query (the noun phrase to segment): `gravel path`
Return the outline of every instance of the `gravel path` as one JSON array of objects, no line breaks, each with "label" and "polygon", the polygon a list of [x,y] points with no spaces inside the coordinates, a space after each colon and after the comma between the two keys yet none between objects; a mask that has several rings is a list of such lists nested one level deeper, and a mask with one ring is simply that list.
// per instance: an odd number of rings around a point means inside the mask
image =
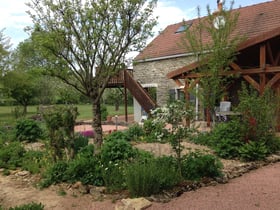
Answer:
[{"label": "gravel path", "polygon": [[207,187],[198,189],[197,191],[187,192],[175,199],[174,199],[168,203],[163,204],[159,203],[155,203],[147,210],[280,210],[280,163],[275,163],[250,172],[250,173],[245,174],[241,177],[230,180],[228,184]]}]

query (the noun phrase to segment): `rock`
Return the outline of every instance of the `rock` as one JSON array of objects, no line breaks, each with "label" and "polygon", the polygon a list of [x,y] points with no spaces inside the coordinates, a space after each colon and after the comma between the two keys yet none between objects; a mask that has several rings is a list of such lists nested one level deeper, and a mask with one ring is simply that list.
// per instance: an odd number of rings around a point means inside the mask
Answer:
[{"label": "rock", "polygon": [[122,198],[120,206],[119,204],[115,206],[115,210],[143,210],[151,206],[152,204],[151,202],[144,198],[136,198],[134,199],[123,199]]},{"label": "rock", "polygon": [[74,189],[79,189],[83,184],[79,181],[75,183],[72,185],[73,190]]},{"label": "rock", "polygon": [[28,171],[20,171],[15,174],[17,176],[26,176],[30,175],[30,172]]}]

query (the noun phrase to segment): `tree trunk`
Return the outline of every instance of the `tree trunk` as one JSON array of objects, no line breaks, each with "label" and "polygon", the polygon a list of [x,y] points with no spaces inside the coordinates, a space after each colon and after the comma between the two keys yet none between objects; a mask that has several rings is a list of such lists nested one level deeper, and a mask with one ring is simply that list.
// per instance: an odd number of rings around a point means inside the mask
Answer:
[{"label": "tree trunk", "polygon": [[93,117],[92,126],[95,133],[95,142],[96,148],[98,151],[101,147],[103,141],[102,134],[101,114],[101,110],[100,101],[96,102],[97,101],[92,101],[92,105]]},{"label": "tree trunk", "polygon": [[23,115],[26,116],[27,112],[27,105],[23,105]]}]

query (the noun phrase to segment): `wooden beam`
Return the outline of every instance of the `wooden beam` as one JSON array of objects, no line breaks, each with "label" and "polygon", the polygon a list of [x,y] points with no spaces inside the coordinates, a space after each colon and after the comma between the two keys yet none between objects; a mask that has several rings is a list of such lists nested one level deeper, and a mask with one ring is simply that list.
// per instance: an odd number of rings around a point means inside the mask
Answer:
[{"label": "wooden beam", "polygon": [[173,79],[173,80],[176,84],[178,87],[184,86],[183,85],[179,79]]},{"label": "wooden beam", "polygon": [[277,66],[280,60],[280,50],[277,55],[275,60],[274,61],[273,66]]},{"label": "wooden beam", "polygon": [[271,46],[269,40],[266,44],[266,47],[269,59],[272,65],[275,63],[275,62],[272,51]]},{"label": "wooden beam", "polygon": [[195,85],[199,83],[200,79],[201,78],[197,78],[194,80],[195,81],[190,84],[190,88],[193,89]]},{"label": "wooden beam", "polygon": [[263,73],[258,76],[260,76],[260,80],[259,91],[262,96],[265,90],[266,84],[266,77],[265,73]]},{"label": "wooden beam", "polygon": [[260,91],[260,86],[253,78],[248,75],[243,76],[244,79],[248,82],[250,83],[248,84],[251,84],[259,93]]},{"label": "wooden beam", "polygon": [[266,64],[266,48],[265,44],[261,44],[260,49],[260,62],[259,64],[261,69],[265,70]]},{"label": "wooden beam", "polygon": [[278,73],[275,75],[274,76],[271,80],[270,79],[266,85],[266,88],[271,88],[274,84],[280,80],[280,73]]},{"label": "wooden beam", "polygon": [[[259,93],[260,91],[260,86],[253,78],[248,75],[243,75],[243,78],[257,90],[258,90]],[[238,71],[242,71],[242,70],[236,63],[232,62],[230,65],[233,69]]]},{"label": "wooden beam", "polygon": [[[276,73],[280,72],[280,66],[266,66],[265,71],[263,69],[259,68],[245,69],[241,69],[237,64],[233,63],[230,64],[234,71],[224,71],[219,74],[222,76],[226,76],[230,75],[239,74],[243,76],[243,75],[247,75],[265,73]],[[180,79],[189,78],[199,78],[204,76],[208,76],[211,74],[195,73],[190,73],[186,75],[181,77]],[[177,79],[179,79],[178,77]]]},{"label": "wooden beam", "polygon": [[175,70],[168,73],[167,76],[168,79],[172,79],[190,71],[200,66],[200,63],[198,62],[194,62],[190,64],[181,68]]}]

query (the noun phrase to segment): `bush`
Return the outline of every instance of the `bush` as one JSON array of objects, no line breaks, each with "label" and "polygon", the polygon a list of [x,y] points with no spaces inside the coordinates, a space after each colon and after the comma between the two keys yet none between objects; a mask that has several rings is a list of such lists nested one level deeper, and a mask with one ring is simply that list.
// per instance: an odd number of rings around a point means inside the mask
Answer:
[{"label": "bush", "polygon": [[276,153],[274,152],[280,151],[280,138],[275,136],[266,141],[266,143],[265,143],[267,147],[268,151],[269,154]]},{"label": "bush", "polygon": [[127,141],[129,140],[127,134],[125,132],[121,131],[116,131],[114,132],[113,132],[105,137],[104,141],[106,142],[117,141],[124,140],[122,141]]},{"label": "bush", "polygon": [[161,158],[151,159],[146,162],[137,162],[132,164],[128,166],[126,173],[127,179],[127,185],[130,195],[134,197],[145,196],[149,196],[158,193],[164,189],[168,189],[176,185],[180,181],[180,177],[175,167],[174,161],[177,162],[171,157],[159,157]]},{"label": "bush", "polygon": [[199,144],[209,146],[211,145],[211,134],[207,132],[202,132],[200,133],[199,133],[190,137],[189,140],[194,143],[197,144]]},{"label": "bush", "polygon": [[0,151],[0,168],[12,169],[16,169],[16,168],[21,166],[22,164],[22,159],[25,153],[25,151],[23,147],[20,143],[21,142],[13,142],[6,144],[2,144]]},{"label": "bush", "polygon": [[111,141],[105,140],[104,143],[101,149],[101,157],[102,163],[106,164],[105,165],[110,162],[118,162],[120,161],[133,159],[136,155],[137,154],[136,149],[134,149],[130,143],[122,139],[116,140],[118,139],[114,140],[109,140]]},{"label": "bush", "polygon": [[107,163],[106,166],[103,167],[102,174],[103,179],[107,190],[111,192],[114,191],[122,190],[126,188],[126,184],[125,169],[127,165],[127,162],[125,161],[116,163],[111,162]]},{"label": "bush", "polygon": [[88,137],[83,135],[77,134],[75,135],[74,144],[74,151],[76,155],[82,148],[83,148],[87,146],[89,141]]},{"label": "bush", "polygon": [[9,210],[42,210],[44,209],[44,205],[40,203],[39,204],[37,203],[32,202],[32,203],[22,205],[14,207],[9,208]]},{"label": "bush", "polygon": [[75,159],[69,162],[67,170],[64,172],[66,181],[72,183],[79,181],[80,181],[84,184],[89,184],[93,185],[98,186],[104,185],[104,183],[101,172],[101,165],[97,158],[95,156],[87,157],[82,155],[78,155]]},{"label": "bush", "polygon": [[31,119],[22,119],[18,121],[17,121],[15,129],[16,137],[19,141],[23,141],[34,142],[39,138],[42,136],[42,130],[39,126],[37,122]]},{"label": "bush", "polygon": [[253,161],[266,159],[265,158],[268,153],[268,150],[264,142],[260,142],[250,141],[250,142],[244,145],[239,149],[240,155],[241,158],[246,161]]},{"label": "bush", "polygon": [[199,180],[204,177],[215,178],[213,177],[218,177],[222,175],[221,171],[222,167],[222,163],[214,156],[209,154],[202,154],[198,152],[191,152],[191,153],[185,156],[182,161],[182,175],[184,179],[189,180]]},{"label": "bush", "polygon": [[125,132],[127,136],[128,140],[138,140],[138,138],[144,135],[144,131],[142,127],[138,124],[134,124],[130,126],[129,129]]},{"label": "bush", "polygon": [[40,182],[41,187],[47,187],[51,185],[51,184],[55,184],[67,181],[66,179],[65,172],[67,171],[68,165],[66,161],[59,161],[57,162],[49,168],[46,171],[43,175],[43,179],[44,178],[41,183]]},{"label": "bush", "polygon": [[217,124],[213,130],[210,134],[209,139],[209,144],[211,148],[213,148],[218,156],[224,158],[229,159],[237,157],[239,157],[239,149],[243,144],[243,128],[239,121],[235,120],[229,121],[231,122]]},{"label": "bush", "polygon": [[101,118],[104,122],[106,120],[108,115],[108,111],[106,105],[105,104],[101,104]]},{"label": "bush", "polygon": [[43,161],[44,153],[45,152],[39,151],[34,151],[30,150],[25,153],[22,159],[22,169],[27,170],[33,174],[38,173],[39,173],[41,168],[43,168],[45,165]]},{"label": "bush", "polygon": [[105,185],[102,177],[101,164],[98,156],[94,156],[94,149],[93,145],[88,145],[80,150],[76,157],[72,160],[68,162],[62,161],[57,162],[53,165],[45,172],[43,180],[41,184],[42,187],[47,187],[52,184],[55,184],[63,182],[73,183],[80,180],[84,184],[89,184],[98,186]]},{"label": "bush", "polygon": [[239,157],[239,151],[240,147],[244,144],[239,140],[234,140],[224,137],[226,138],[222,138],[213,148],[215,151],[215,152],[219,157],[227,159],[231,159]]},{"label": "bush", "polygon": [[160,122],[156,122],[150,119],[146,120],[145,120],[143,125],[144,137],[144,141],[151,142],[166,142],[168,135],[168,131],[164,128],[165,126],[165,124]]}]

